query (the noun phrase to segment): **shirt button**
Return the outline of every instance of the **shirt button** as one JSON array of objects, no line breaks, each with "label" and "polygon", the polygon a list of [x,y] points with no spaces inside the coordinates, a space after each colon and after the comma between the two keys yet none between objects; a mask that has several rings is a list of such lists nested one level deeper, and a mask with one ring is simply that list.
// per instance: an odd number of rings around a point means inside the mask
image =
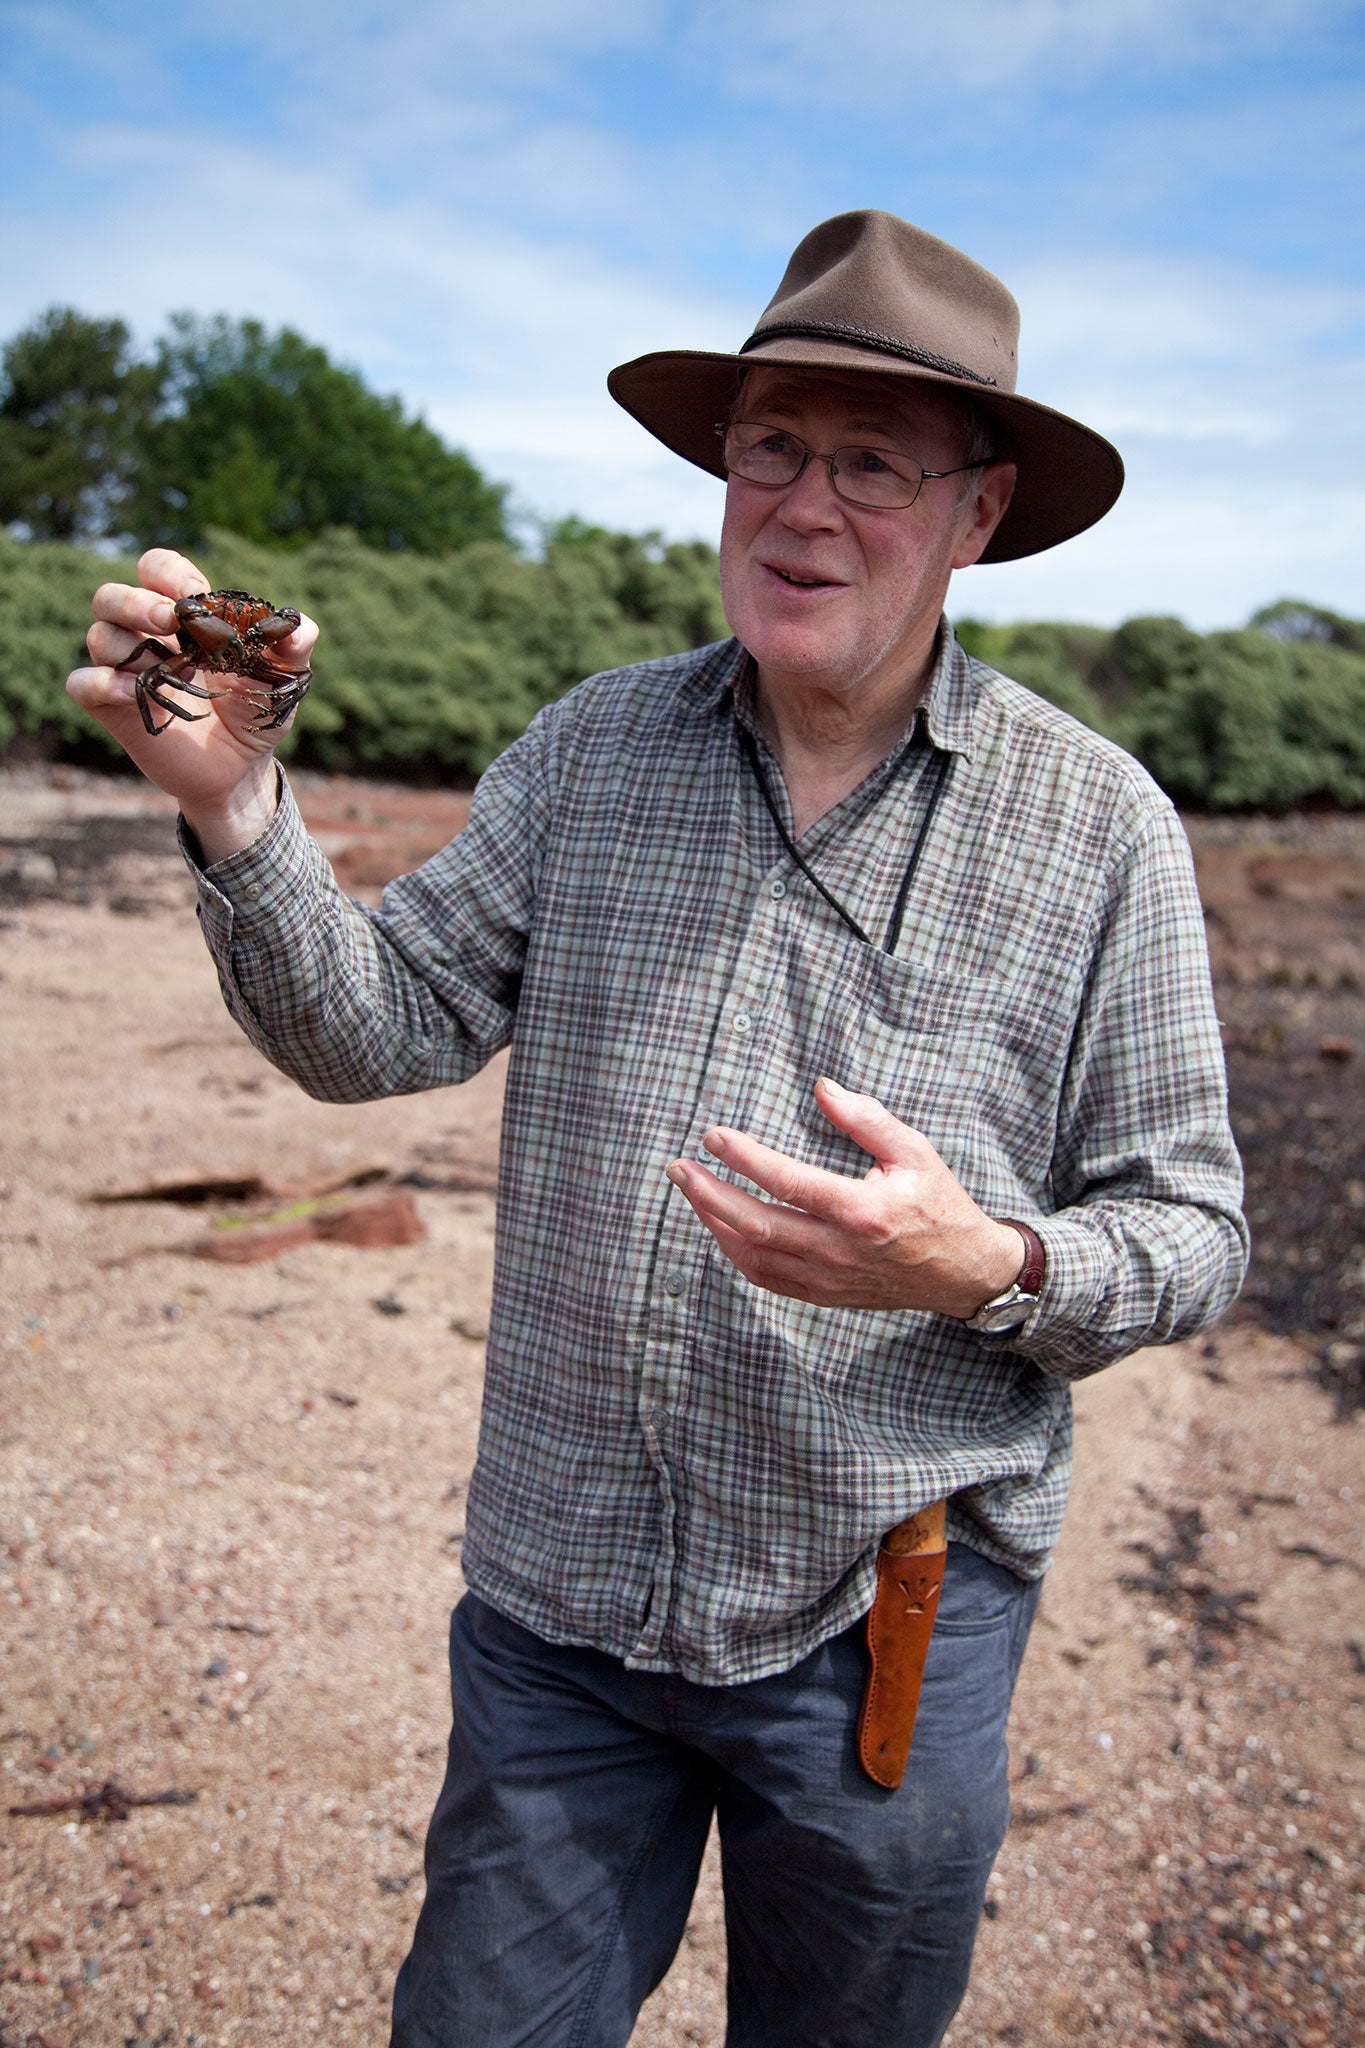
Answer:
[{"label": "shirt button", "polygon": [[734,1015],[732,1028],[735,1032],[741,1034],[746,1034],[750,1031],[752,1024],[752,1019],[747,1011],[741,1010]]},{"label": "shirt button", "polygon": [[664,1283],[665,1291],[671,1296],[676,1297],[681,1295],[686,1290],[686,1277],[680,1272],[674,1271],[667,1274]]},{"label": "shirt button", "polygon": [[256,902],[260,899],[262,892],[260,884],[251,883],[246,886],[243,892],[248,901]]},{"label": "shirt button", "polygon": [[768,887],[768,894],[774,900],[781,900],[787,892],[786,884],[779,879],[771,882]]}]

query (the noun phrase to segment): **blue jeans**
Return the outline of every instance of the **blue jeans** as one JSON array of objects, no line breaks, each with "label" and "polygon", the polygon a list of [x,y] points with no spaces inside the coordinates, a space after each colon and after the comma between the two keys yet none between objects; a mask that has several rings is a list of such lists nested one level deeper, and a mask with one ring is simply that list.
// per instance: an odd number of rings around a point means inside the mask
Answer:
[{"label": "blue jeans", "polygon": [[730,2048],[936,2048],[964,1993],[988,1875],[1008,1822],[1005,1721],[1039,1589],[961,1545],[951,1545],[906,1780],[894,1794],[871,1783],[856,1760],[855,1728],[868,1663],[861,1622],[779,1676],[722,1688],[637,1670],[593,1649],[548,1644],[469,1594],[454,1612],[450,1641],[454,1716],[447,1773],[427,1837],[427,1896],[395,1990],[391,2048],[624,2048],[642,2002],[666,1973],[684,1929],[712,1816],[717,1816],[725,1890]]}]

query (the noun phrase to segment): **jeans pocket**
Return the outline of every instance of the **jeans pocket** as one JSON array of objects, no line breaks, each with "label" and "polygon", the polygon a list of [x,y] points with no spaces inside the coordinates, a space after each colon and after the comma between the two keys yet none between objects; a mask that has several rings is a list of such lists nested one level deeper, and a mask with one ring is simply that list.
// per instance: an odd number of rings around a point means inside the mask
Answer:
[{"label": "jeans pocket", "polygon": [[935,1634],[963,1637],[979,1637],[1010,1630],[1015,1624],[1022,1603],[1027,1601],[1032,1590],[1030,1582],[983,1556],[965,1544],[949,1543],[943,1586],[934,1627]]}]

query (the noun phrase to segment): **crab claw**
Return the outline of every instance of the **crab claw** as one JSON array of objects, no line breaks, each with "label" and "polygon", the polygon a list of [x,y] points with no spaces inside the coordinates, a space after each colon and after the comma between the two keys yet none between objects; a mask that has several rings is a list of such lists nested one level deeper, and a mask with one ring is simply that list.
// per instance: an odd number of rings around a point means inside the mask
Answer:
[{"label": "crab claw", "polygon": [[286,638],[295,631],[301,622],[301,613],[291,608],[281,608],[274,613],[256,622],[253,628],[254,635],[267,645]]},{"label": "crab claw", "polygon": [[177,619],[183,631],[187,633],[207,655],[224,653],[237,639],[235,628],[227,621],[206,610],[198,599],[181,599],[176,606]]}]

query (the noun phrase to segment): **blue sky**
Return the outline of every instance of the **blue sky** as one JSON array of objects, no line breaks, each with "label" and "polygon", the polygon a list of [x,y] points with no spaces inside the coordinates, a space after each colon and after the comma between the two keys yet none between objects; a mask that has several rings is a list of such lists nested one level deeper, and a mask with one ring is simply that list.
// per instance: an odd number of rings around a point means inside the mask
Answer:
[{"label": "blue sky", "polygon": [[1174,611],[1203,627],[1231,624],[1284,593],[1364,614],[1365,468],[1365,6],[1325,0],[830,0],[452,0],[406,6],[253,0],[26,5],[0,0],[0,334],[9,335],[54,302],[125,319],[147,340],[177,307],[290,323],[405,402],[512,488],[525,512],[715,538],[722,488],[660,449],[606,397],[606,369],[650,347],[737,347],[771,294],[793,245],[814,222],[852,205],[885,205],[960,246],[1003,276],[1022,305],[1020,389],[1096,425],[1123,449],[1131,479],[1117,510],[1092,533],[1034,560],[965,572],[951,609],[996,618],[1061,616],[1110,623],[1137,612]]}]

